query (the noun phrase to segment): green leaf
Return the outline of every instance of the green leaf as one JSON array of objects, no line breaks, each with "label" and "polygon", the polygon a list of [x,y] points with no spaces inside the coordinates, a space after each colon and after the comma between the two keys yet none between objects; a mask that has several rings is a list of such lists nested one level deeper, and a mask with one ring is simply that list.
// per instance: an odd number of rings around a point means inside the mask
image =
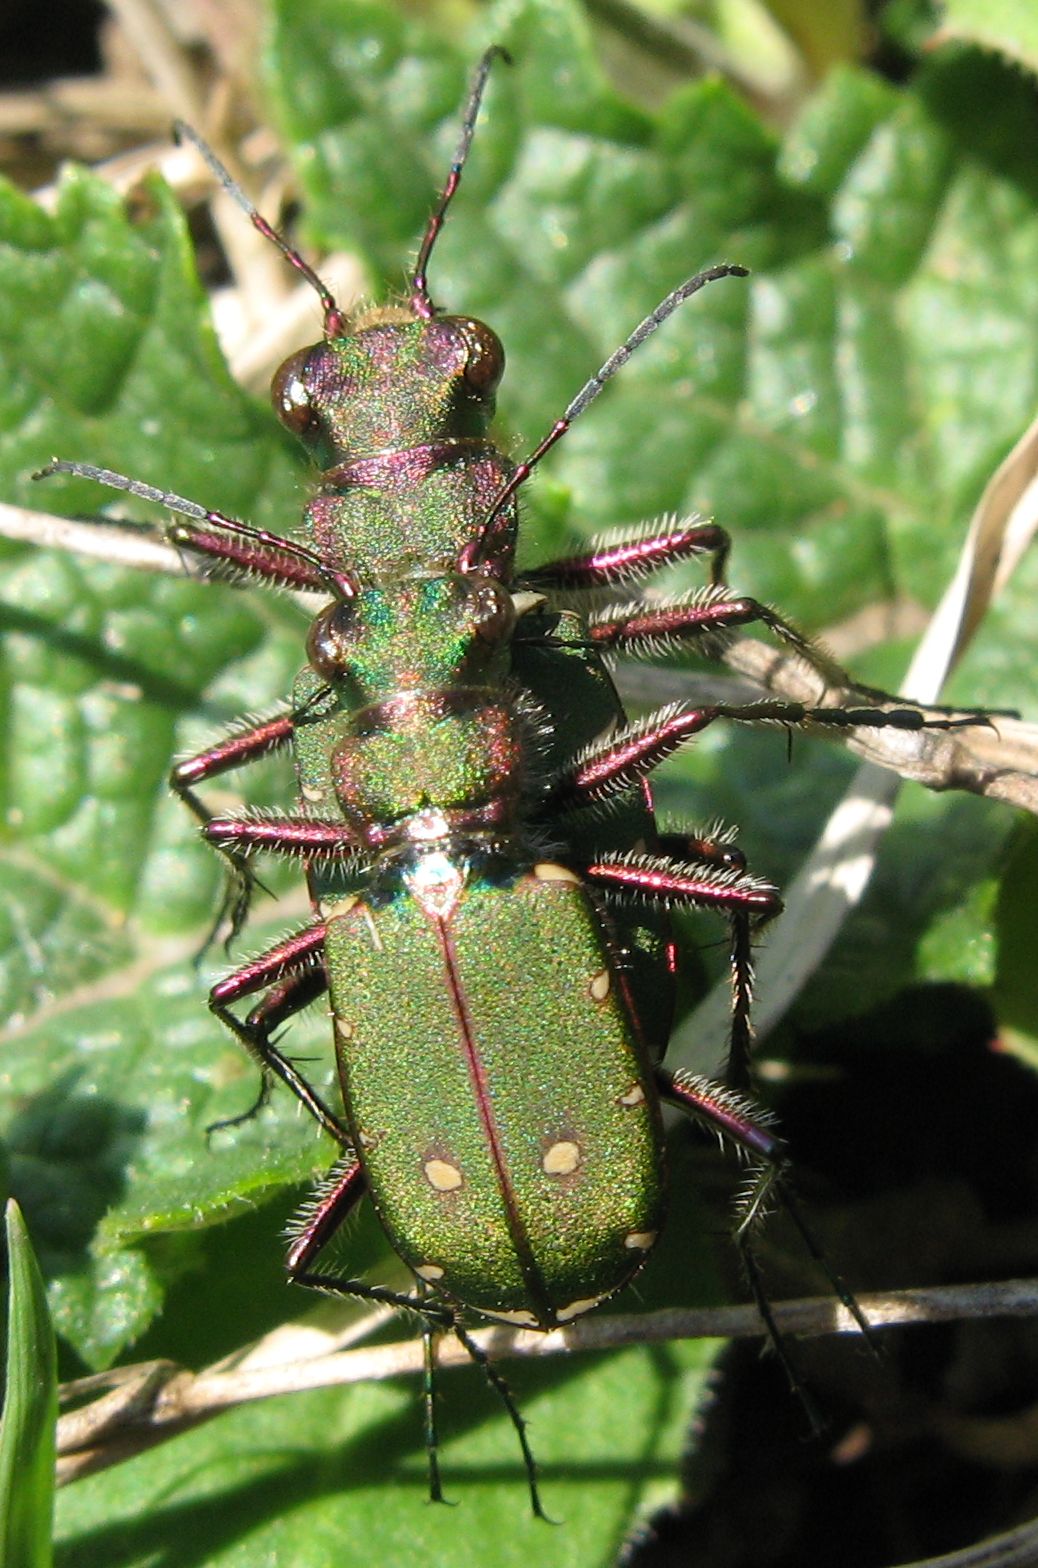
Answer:
[{"label": "green leaf", "polygon": [[1038,75],[1038,16],[1028,0],[943,0],[939,39],[958,39],[992,50],[1033,75]]},{"label": "green leaf", "polygon": [[[248,1105],[255,1091],[248,1067],[204,1012],[205,982],[191,965],[214,906],[221,873],[165,790],[171,760],[247,709],[272,706],[286,690],[298,661],[301,620],[291,605],[254,603],[231,589],[158,578],[11,546],[3,581],[7,735],[3,780],[8,898],[3,914],[2,986],[11,1052],[4,1121],[13,1181],[43,1247],[58,1328],[90,1366],[105,1365],[141,1333],[161,1305],[164,1285],[194,1263],[195,1250],[180,1233],[223,1217],[243,1201],[309,1175],[325,1156],[293,1114],[206,1154],[205,1126]],[[0,468],[9,497],[88,513],[110,499],[83,481],[32,486],[28,476],[54,454],[100,462],[274,525],[295,507],[295,460],[231,380],[216,347],[182,218],[162,186],[153,186],[153,207],[129,215],[104,184],[75,171],[65,180],[53,220],[10,188],[0,193],[1,346],[10,405],[0,438]],[[288,778],[260,768],[252,799],[281,798]],[[172,1236],[162,1256],[125,1246],[157,1231]]]},{"label": "green leaf", "polygon": [[47,1308],[44,1285],[18,1205],[12,1199],[5,1208],[9,1289],[5,1393],[0,1430],[0,1559],[9,1568],[47,1568],[52,1562],[52,1532],[57,1404],[55,1343]]},{"label": "green leaf", "polygon": [[144,1565],[163,1552],[174,1537],[205,1568],[253,1568],[257,1562],[274,1561],[282,1568],[362,1568],[376,1553],[384,1562],[409,1562],[414,1555],[457,1568],[484,1565],[492,1542],[494,1563],[509,1568],[535,1559],[563,1568],[609,1563],[627,1528],[631,1511],[659,1500],[676,1463],[689,1405],[699,1397],[710,1356],[709,1346],[685,1344],[572,1361],[565,1376],[531,1370],[510,1374],[538,1455],[546,1506],[557,1526],[531,1518],[511,1432],[494,1419],[490,1397],[472,1371],[451,1377],[441,1403],[446,1506],[429,1504],[423,1458],[415,1439],[417,1393],[409,1383],[324,1391],[240,1410],[62,1496],[62,1563],[74,1568],[101,1561]]},{"label": "green leaf", "polygon": [[[513,0],[484,12],[475,33],[449,40],[374,0],[284,1],[272,10],[267,94],[299,176],[310,240],[361,249],[373,297],[398,291],[450,160],[471,65],[489,40],[508,45],[516,64],[495,71],[465,176],[429,271],[436,303],[487,319],[508,350],[500,429],[508,451],[529,452],[588,378],[654,304],[696,267],[725,258],[750,264],[754,277],[706,289],[646,344],[525,488],[524,556],[543,561],[603,527],[693,508],[713,512],[734,537],[730,580],[817,631],[900,602],[930,608],[941,594],[982,481],[1031,417],[1038,389],[1038,183],[1028,142],[1031,96],[1012,71],[971,51],[944,51],[902,87],[850,68],[832,75],[781,138],[720,83],[699,83],[652,109],[630,105],[600,70],[582,12],[561,0]],[[213,1361],[309,1299],[279,1289],[280,1227],[302,1184],[331,1154],[283,1093],[249,1125],[206,1137],[205,1128],[251,1104],[255,1073],[204,1007],[219,955],[192,967],[218,897],[220,870],[164,784],[173,756],[200,748],[226,723],[281,701],[303,656],[304,617],[285,600],[10,547],[0,588],[5,627],[0,993],[5,1001],[0,1115],[13,1184],[38,1238],[57,1324],[70,1356],[94,1368],[134,1353]],[[454,1512],[425,1505],[417,1391],[411,1386],[322,1394],[228,1417],[70,1492],[61,1509],[67,1562],[147,1562],[178,1527],[203,1562],[370,1560],[375,1539],[390,1562],[430,1541],[430,1561],[463,1562],[494,1516],[496,1562],[552,1553],[552,1561],[609,1562],[633,1512],[671,1486],[679,1412],[702,1373],[696,1351],[609,1358],[516,1376],[553,1513],[567,1517],[567,1533],[526,1525],[519,1463],[507,1425],[466,1373],[447,1392],[444,1465]],[[53,455],[111,466],[276,530],[300,512],[304,467],[269,415],[235,388],[215,349],[182,220],[160,185],[129,212],[98,180],[72,174],[52,218],[14,191],[0,192],[0,482],[5,500],[70,512],[149,516],[149,509],[80,481],[28,480]],[[1001,880],[1011,818],[973,799],[907,793],[872,889],[798,1013],[800,1025],[831,1024],[921,978],[1013,979],[1014,1028],[1038,1039],[1033,997],[999,955],[1021,913]],[[782,882],[793,874],[850,774],[843,755],[773,733],[724,734],[718,725],[659,782],[663,811],[678,822],[731,819],[756,871]],[[1033,709],[1035,561],[1027,561],[954,681],[958,699]],[[682,1269],[653,1264],[672,1302],[719,1294],[710,1244],[691,1234]],[[281,904],[257,903],[249,951],[307,917],[298,876],[269,868]],[[241,775],[241,799],[282,807],[292,796],[286,771],[266,763]],[[320,1085],[331,1080],[326,1018],[315,1017],[290,1045]],[[854,667],[866,681],[896,683],[910,650],[880,642]],[[370,1216],[349,1239],[350,1264],[383,1279],[387,1263]],[[609,1450],[590,1442],[608,1412]]]}]

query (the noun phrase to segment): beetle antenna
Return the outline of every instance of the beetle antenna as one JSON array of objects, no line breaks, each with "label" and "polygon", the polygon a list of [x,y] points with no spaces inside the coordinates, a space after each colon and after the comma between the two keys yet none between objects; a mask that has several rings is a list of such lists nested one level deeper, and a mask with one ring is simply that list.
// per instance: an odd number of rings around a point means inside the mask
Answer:
[{"label": "beetle antenna", "polygon": [[503,508],[547,452],[559,441],[579,415],[587,409],[608,382],[627,362],[637,348],[659,328],[678,307],[708,284],[726,277],[748,277],[748,269],[738,264],[717,264],[695,274],[670,293],[646,316],[600,368],[584,385],[559,419],[527,459],[518,464],[508,481],[494,499],[475,540],[467,546],[459,558],[459,571],[473,571],[491,554],[502,524],[498,523]]},{"label": "beetle antenna", "polygon": [[341,336],[347,331],[347,320],[329,289],[296,249],[260,214],[243,189],[200,135],[184,121],[176,120],[173,125],[174,140],[179,144],[188,143],[194,147],[222,187],[244,212],[259,233],[276,246],[286,260],[297,270],[316,292],[320,300],[324,319],[324,335],[327,340]]},{"label": "beetle antenna", "polygon": [[436,310],[428,293],[427,270],[430,256],[443,224],[449,206],[458,187],[469,152],[488,77],[494,61],[499,58],[511,65],[511,57],[503,47],[494,44],[483,54],[475,73],[463,117],[460,134],[445,185],[423,235],[411,280],[411,309],[422,319],[432,319]]}]

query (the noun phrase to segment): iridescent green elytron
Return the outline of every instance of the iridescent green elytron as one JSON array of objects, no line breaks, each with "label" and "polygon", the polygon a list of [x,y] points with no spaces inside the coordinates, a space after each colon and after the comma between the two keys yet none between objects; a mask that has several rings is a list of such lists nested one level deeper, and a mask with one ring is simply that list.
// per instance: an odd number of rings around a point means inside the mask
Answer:
[{"label": "iridescent green elytron", "polygon": [[[304,261],[258,216],[208,151],[189,134],[254,222],[313,284],[324,306],[324,339],[292,356],[273,379],[274,408],[312,453],[319,477],[296,536],[272,536],[186,500],[77,462],[51,465],[162,502],[183,518],[169,529],[177,543],[281,587],[310,587],[330,601],[315,618],[288,711],[247,727],[178,766],[171,781],[246,888],[250,857],[263,850],[305,862],[314,909],[311,922],[213,987],[211,1006],[270,1075],[286,1083],[341,1147],[334,1173],[299,1225],[288,1267],[300,1284],[416,1309],[427,1337],[453,1329],[504,1398],[523,1445],[535,1510],[540,1508],[523,1427],[505,1386],[465,1328],[467,1313],[543,1330],[569,1322],[621,1288],[646,1261],[663,1221],[664,1187],[660,1103],[667,1100],[755,1160],[761,1172],[738,1215],[737,1238],[767,1331],[788,1368],[757,1275],[749,1233],[770,1189],[786,1200],[779,1141],[747,1102],[752,930],[781,907],[775,888],[751,876],[727,835],[658,834],[646,777],[717,718],[831,725],[957,723],[880,701],[851,710],[772,701],[742,707],[673,705],[628,724],[600,656],[611,648],[635,654],[680,640],[714,650],[738,627],[758,622],[845,688],[852,684],[787,621],[723,584],[729,539],[717,525],[695,519],[631,533],[517,576],[515,490],[641,342],[701,286],[744,270],[722,265],[696,275],[667,297],[584,387],[525,464],[513,465],[488,434],[505,356],[492,330],[471,318],[440,314],[430,298],[424,271],[468,151],[493,50],[478,70],[450,177],[425,234],[407,302],[348,319]],[[713,909],[729,922],[734,994],[727,1084],[669,1074],[663,1066],[676,958],[666,914],[675,903]],[[413,1295],[336,1277],[318,1264],[322,1247],[365,1193],[416,1282]],[[194,786],[289,745],[297,762],[298,806],[288,815],[211,815]],[[272,1040],[277,1027],[327,991],[331,1006],[344,1113],[332,1111]],[[641,600],[631,586],[654,570],[700,554],[711,561],[710,585],[675,602]],[[431,1492],[439,1497],[429,1351],[426,1402]],[[231,1004],[260,996],[245,1020]],[[593,591],[596,610],[573,608]]]}]

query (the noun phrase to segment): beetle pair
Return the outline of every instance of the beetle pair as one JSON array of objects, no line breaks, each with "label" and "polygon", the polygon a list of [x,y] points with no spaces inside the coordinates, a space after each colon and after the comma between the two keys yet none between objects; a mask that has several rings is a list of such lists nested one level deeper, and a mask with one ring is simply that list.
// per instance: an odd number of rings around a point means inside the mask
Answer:
[{"label": "beetle pair", "polygon": [[[739,627],[759,623],[842,685],[850,684],[788,621],[724,586],[729,539],[715,524],[694,520],[625,536],[517,576],[515,490],[643,340],[701,287],[744,270],[722,265],[696,275],[667,297],[587,383],[526,462],[514,466],[488,437],[504,353],[486,325],[436,310],[425,270],[468,152],[493,50],[478,70],[448,182],[428,226],[405,303],[347,319],[317,277],[245,202],[247,213],[319,291],[325,338],[287,361],[273,381],[276,411],[313,453],[320,475],[297,536],[272,535],[172,495],[77,462],[51,465],[164,504],[180,517],[168,530],[177,545],[278,587],[311,588],[331,602],[315,617],[288,711],[242,729],[177,767],[172,782],[241,878],[259,850],[305,861],[313,904],[311,923],[216,985],[210,1004],[264,1068],[291,1088],[342,1148],[334,1173],[294,1238],[288,1268],[298,1282],[418,1310],[428,1343],[427,1411],[432,1495],[439,1496],[431,1390],[432,1335],[452,1327],[503,1395],[524,1446],[535,1510],[540,1508],[522,1424],[504,1385],[458,1318],[461,1311],[544,1330],[570,1321],[622,1287],[645,1261],[661,1225],[664,1189],[660,1104],[673,1102],[760,1166],[738,1218],[737,1236],[765,1323],[783,1355],[754,1266],[749,1231],[772,1191],[785,1192],[780,1141],[742,1096],[748,1077],[752,931],[781,907],[775,887],[752,876],[726,836],[658,834],[647,780],[653,769],[717,719],[832,725],[955,723],[880,704],[810,710],[789,702],[670,707],[628,724],[601,657],[681,642],[711,650]],[[716,910],[730,922],[734,1004],[727,1084],[670,1075],[662,1065],[676,961],[666,910],[680,904]],[[412,1296],[336,1277],[319,1266],[321,1249],[365,1191],[417,1284]],[[299,803],[290,816],[211,816],[196,789],[226,771],[291,746],[297,766]],[[346,1115],[328,1108],[273,1039],[279,1026],[327,990]],[[621,595],[653,571],[700,554],[711,561],[710,585],[678,602],[649,602]],[[234,1004],[260,996],[244,1020]],[[570,606],[597,594],[591,614]]]}]

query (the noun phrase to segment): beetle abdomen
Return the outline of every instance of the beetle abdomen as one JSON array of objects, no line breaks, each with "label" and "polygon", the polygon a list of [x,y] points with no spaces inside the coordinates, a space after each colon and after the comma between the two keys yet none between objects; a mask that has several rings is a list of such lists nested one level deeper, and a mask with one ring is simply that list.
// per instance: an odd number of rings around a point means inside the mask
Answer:
[{"label": "beetle abdomen", "polygon": [[618,983],[615,962],[588,891],[571,871],[541,865],[508,885],[471,880],[445,916],[408,893],[379,908],[359,899],[328,923],[326,948],[344,1095],[373,1200],[394,1247],[421,1278],[478,1312],[544,1328],[574,1317],[620,1287],[639,1268],[659,1229],[662,1202],[659,1111],[641,1043]]}]

